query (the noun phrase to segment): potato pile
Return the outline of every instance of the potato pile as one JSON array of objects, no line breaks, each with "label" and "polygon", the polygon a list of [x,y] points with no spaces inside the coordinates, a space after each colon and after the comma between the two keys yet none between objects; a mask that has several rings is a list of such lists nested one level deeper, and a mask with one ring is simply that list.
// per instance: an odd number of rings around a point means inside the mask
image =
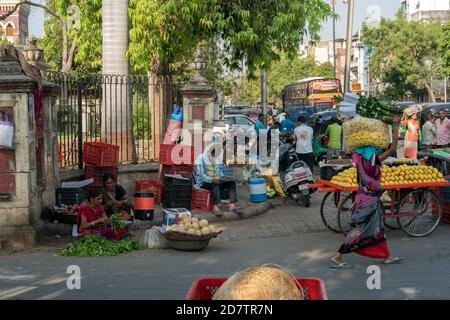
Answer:
[{"label": "potato pile", "polygon": [[195,217],[191,219],[187,215],[183,215],[178,222],[174,225],[166,227],[166,231],[173,231],[190,235],[199,236],[204,236],[216,233],[216,228],[214,225],[210,225],[208,221],[204,219],[199,220],[199,219]]},{"label": "potato pile", "polygon": [[[382,185],[420,184],[424,183],[445,182],[443,175],[439,170],[431,166],[411,166],[404,164],[397,167],[391,167],[384,165],[382,167]],[[344,187],[357,187],[356,168],[350,168],[342,172],[332,178],[331,182]]]}]

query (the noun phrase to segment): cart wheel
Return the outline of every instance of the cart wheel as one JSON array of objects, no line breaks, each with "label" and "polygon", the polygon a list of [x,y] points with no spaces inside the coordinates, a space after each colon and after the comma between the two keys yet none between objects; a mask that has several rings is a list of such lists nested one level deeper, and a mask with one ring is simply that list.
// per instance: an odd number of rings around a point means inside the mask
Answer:
[{"label": "cart wheel", "polygon": [[396,218],[402,230],[407,234],[413,237],[423,237],[428,235],[436,229],[440,222],[442,214],[442,207],[439,198],[436,193],[428,189],[420,189],[416,190],[412,190],[404,196],[399,204],[397,212],[400,215],[405,214],[409,216]]},{"label": "cart wheel", "polygon": [[320,210],[321,217],[324,224],[328,229],[339,234],[341,231],[337,223],[337,218],[338,208],[341,201],[343,201],[348,194],[348,192],[330,192],[325,194],[322,200]]},{"label": "cart wheel", "polygon": [[302,206],[306,208],[310,207],[310,198],[307,196],[301,196],[299,200],[299,202]]},{"label": "cart wheel", "polygon": [[[349,194],[341,203],[339,207],[338,216],[338,222],[339,228],[344,235],[348,235],[347,234],[351,229],[352,214],[353,210],[354,202],[354,198],[353,194]],[[382,203],[380,202],[381,215],[385,215],[385,209]]]},{"label": "cart wheel", "polygon": [[340,232],[345,235],[351,230],[351,219],[354,201],[354,195],[351,193],[348,195],[342,200],[341,201],[338,206],[338,210],[337,221]]}]

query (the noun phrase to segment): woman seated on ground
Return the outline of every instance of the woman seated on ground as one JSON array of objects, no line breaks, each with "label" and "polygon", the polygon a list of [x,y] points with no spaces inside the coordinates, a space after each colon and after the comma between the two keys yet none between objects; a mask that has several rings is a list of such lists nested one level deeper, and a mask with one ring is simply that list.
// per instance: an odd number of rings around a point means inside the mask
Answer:
[{"label": "woman seated on ground", "polygon": [[216,148],[212,147],[210,150],[206,150],[198,159],[195,168],[195,174],[194,178],[195,182],[194,187],[212,191],[213,205],[213,213],[218,216],[224,215],[218,205],[221,203],[221,190],[229,190],[230,200],[229,209],[233,212],[239,214],[243,213],[240,209],[236,207],[237,200],[236,189],[236,182],[230,177],[224,177],[223,172],[223,163],[216,156]]},{"label": "woman seated on ground", "polygon": [[80,206],[77,217],[78,231],[81,237],[88,234],[95,234],[99,236],[104,237],[109,240],[120,240],[125,234],[125,228],[122,228],[114,232],[109,225],[110,222],[102,205],[103,195],[102,190],[94,189],[89,191],[89,202]]},{"label": "woman seated on ground", "polygon": [[110,216],[115,213],[121,213],[123,220],[129,220],[133,218],[133,213],[130,201],[127,198],[127,194],[124,188],[116,183],[116,181],[112,173],[106,172],[103,177],[103,198],[107,216]]}]

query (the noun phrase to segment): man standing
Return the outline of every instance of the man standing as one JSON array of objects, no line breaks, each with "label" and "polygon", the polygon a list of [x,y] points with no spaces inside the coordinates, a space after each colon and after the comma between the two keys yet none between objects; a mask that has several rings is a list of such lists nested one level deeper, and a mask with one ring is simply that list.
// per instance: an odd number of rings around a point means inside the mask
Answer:
[{"label": "man standing", "polygon": [[259,135],[259,130],[264,129],[266,129],[266,126],[264,124],[264,116],[263,114],[259,114],[258,116],[258,120],[256,120],[255,125],[256,134]]},{"label": "man standing", "polygon": [[334,157],[338,156],[341,150],[342,127],[339,123],[337,117],[332,117],[331,122],[328,126],[326,130],[326,134],[328,135],[328,154],[333,157]]},{"label": "man standing", "polygon": [[436,119],[430,111],[427,116],[428,118],[427,122],[423,125],[422,129],[424,137],[424,141],[423,142],[424,148],[427,152],[431,152],[432,148],[436,145],[437,141],[436,140],[436,129],[435,122],[436,124]]},{"label": "man standing", "polygon": [[314,161],[314,157],[312,144],[313,136],[313,129],[306,125],[305,117],[301,116],[297,118],[298,127],[294,131],[295,136],[296,140],[296,152],[300,160],[304,161],[310,168],[313,174]]},{"label": "man standing", "polygon": [[281,130],[282,133],[292,133],[296,127],[294,122],[289,118],[289,114],[287,112],[286,114],[286,118],[282,121],[280,122]]},{"label": "man standing", "polygon": [[437,146],[439,148],[443,148],[447,147],[450,143],[450,121],[446,116],[446,112],[443,108],[439,112],[439,117],[440,118],[435,121],[436,128]]}]

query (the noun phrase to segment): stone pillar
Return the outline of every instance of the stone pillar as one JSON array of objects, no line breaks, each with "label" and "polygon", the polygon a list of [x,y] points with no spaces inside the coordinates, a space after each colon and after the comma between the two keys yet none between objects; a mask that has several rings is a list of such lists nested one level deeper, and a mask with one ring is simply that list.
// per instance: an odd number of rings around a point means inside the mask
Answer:
[{"label": "stone pillar", "polygon": [[[214,113],[216,94],[216,90],[209,86],[206,78],[203,76],[202,71],[206,68],[206,64],[202,58],[200,51],[197,51],[194,61],[190,65],[192,69],[196,71],[196,73],[190,80],[188,84],[181,89],[181,94],[183,101],[183,129],[186,129],[190,131],[190,137],[183,136],[183,144],[193,145],[194,140],[199,141],[200,137],[194,137],[194,128],[196,130],[195,134],[202,134],[201,140],[205,146],[212,142],[212,136],[203,136],[203,133],[208,129],[212,131],[214,124]],[[196,150],[196,156],[202,151]],[[200,133],[197,131],[201,129]]]},{"label": "stone pillar", "polygon": [[[60,91],[59,86],[44,80],[43,83],[43,107],[42,112],[43,130],[41,142],[42,146],[41,159],[37,162],[41,164],[41,180],[38,184],[38,188],[41,198],[41,202],[43,210],[56,203],[55,194],[55,190],[60,184],[59,174],[58,151],[57,111],[56,106]],[[44,55],[43,51],[37,47],[37,39],[34,37],[28,40],[28,45],[24,48],[23,52],[28,64],[32,65],[43,71],[50,70],[50,67],[43,61]],[[39,211],[32,219],[32,223],[38,230],[41,223]]]},{"label": "stone pillar", "polygon": [[17,56],[17,51],[15,56],[3,53],[12,51],[10,47],[6,50],[0,46],[0,111],[8,112],[15,124],[15,133],[13,147],[8,149],[0,149],[0,192],[2,196],[0,200],[0,249],[31,247],[34,243],[34,230],[31,225],[32,217],[40,216],[41,208],[37,183],[34,106],[33,94],[37,88],[37,81],[25,74]]}]

